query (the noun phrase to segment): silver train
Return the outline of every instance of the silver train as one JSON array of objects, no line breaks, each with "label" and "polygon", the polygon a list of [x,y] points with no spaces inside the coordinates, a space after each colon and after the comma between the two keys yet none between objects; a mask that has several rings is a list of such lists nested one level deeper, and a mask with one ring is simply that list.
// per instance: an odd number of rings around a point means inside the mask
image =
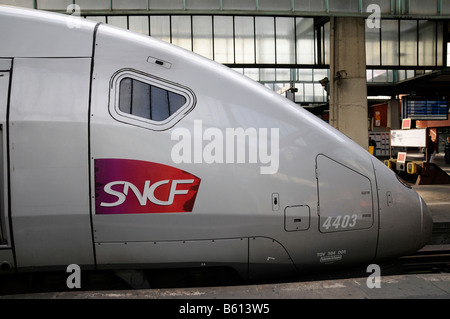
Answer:
[{"label": "silver train", "polygon": [[0,231],[0,261],[2,270],[65,269],[68,265],[77,264],[83,269],[131,269],[177,267],[231,267],[248,279],[373,263],[415,252],[426,244],[431,234],[432,222],[428,208],[419,195],[379,161],[344,135],[290,101],[255,82],[217,63],[158,40],[102,24],[67,16],[4,6],[0,8]]}]

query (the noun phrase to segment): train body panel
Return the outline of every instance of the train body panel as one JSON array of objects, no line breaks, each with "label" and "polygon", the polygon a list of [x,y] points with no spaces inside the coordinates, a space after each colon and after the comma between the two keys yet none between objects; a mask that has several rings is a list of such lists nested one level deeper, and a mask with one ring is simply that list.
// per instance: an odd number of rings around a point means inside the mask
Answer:
[{"label": "train body panel", "polygon": [[[0,244],[7,244],[8,240],[11,236],[10,232],[8,211],[9,209],[9,201],[7,188],[8,182],[7,150],[7,132],[5,129],[7,126],[7,111],[9,92],[10,74],[12,59],[0,59],[0,128],[1,126],[0,135]],[[4,253],[10,255],[10,252],[4,252],[0,250],[0,254]],[[4,258],[4,260],[13,260],[13,258]]]},{"label": "train body panel", "polygon": [[374,161],[375,168],[377,173],[377,181],[379,189],[379,198],[381,215],[379,229],[380,229],[377,253],[377,259],[381,260],[391,258],[400,254],[413,253],[426,244],[432,231],[433,221],[426,205],[422,198],[410,187],[405,187],[402,182],[396,183],[396,180],[400,178],[391,171],[386,169],[380,162]]},{"label": "train body panel", "polygon": [[[339,132],[324,126],[318,119],[258,84],[201,57],[192,56],[185,51],[157,41],[138,36],[131,42],[129,33],[100,26],[96,39],[93,95],[99,98],[98,103],[93,103],[91,123],[92,158],[129,158],[158,163],[173,163],[173,148],[188,140],[191,153],[177,167],[201,178],[200,186],[195,203],[195,213],[177,214],[94,215],[95,241],[99,243],[123,241],[129,246],[134,242],[152,242],[238,238],[267,237],[280,242],[294,263],[317,264],[327,263],[338,258],[354,260],[349,254],[365,259],[375,257],[377,230],[377,212],[375,180],[369,154],[363,152]],[[150,123],[135,123],[114,114],[114,99],[118,86],[114,79],[121,76],[121,72],[150,81],[162,79],[195,93],[195,107],[184,114],[162,129]],[[334,181],[324,183],[342,190],[340,183],[347,171],[364,177],[366,183],[365,196],[370,203],[367,228],[345,223],[343,231],[328,232],[326,241],[319,228],[318,207],[319,200],[317,174],[327,166],[317,167],[316,159],[322,154],[323,158],[336,158],[345,172],[341,177],[337,171]],[[239,163],[236,155],[227,162],[226,133],[228,128],[254,129],[255,135],[267,129],[267,136],[257,136],[271,141],[270,132],[277,132],[279,152],[273,163],[263,163],[257,158],[254,163]],[[217,132],[215,138],[224,137],[218,148],[223,152],[208,163],[208,148],[213,139],[207,137],[208,132]],[[294,228],[295,210],[285,207],[304,207],[308,212],[303,221],[309,225],[300,231]],[[349,238],[360,236],[361,232],[367,233],[368,240],[364,250],[359,250]],[[125,136],[127,140],[146,140],[149,146],[158,145],[157,153],[124,140],[120,136]],[[261,169],[271,165],[277,168],[276,174],[261,174]],[[170,69],[155,63],[149,57],[169,63]],[[340,256],[327,259],[321,255],[341,251]],[[273,209],[273,194],[278,194],[279,208]],[[359,187],[352,187],[353,196],[362,196]],[[292,230],[286,224],[286,217],[292,213]],[[176,133],[180,128],[189,133],[178,139]],[[109,101],[99,93],[110,90]],[[300,242],[311,243],[298,250]],[[340,218],[350,218],[353,214],[345,213]],[[260,152],[260,142],[252,146]],[[121,52],[125,59],[116,56],[117,52]],[[244,91],[242,97],[234,92]],[[97,245],[96,249],[101,250],[103,245]],[[122,253],[117,251],[118,259]]]},{"label": "train body panel", "polygon": [[[377,258],[400,256],[403,252],[401,243],[393,252],[387,252],[385,241],[378,245],[379,233],[388,241],[397,228],[385,214],[385,194],[390,193],[396,201],[389,210],[404,209],[396,204],[409,202],[418,219],[402,229],[410,238],[408,227],[418,227],[428,237],[430,229],[423,226],[427,210],[416,193],[406,188],[386,172],[377,177],[379,170],[387,170],[376,163],[376,159],[344,135],[300,107],[249,79],[223,66],[187,51],[148,37],[104,25],[81,22],[79,29],[73,30],[52,14],[6,9],[0,9],[0,15],[6,14],[10,20],[45,21],[61,32],[67,40],[78,35],[82,48],[70,57],[62,47],[53,52],[55,44],[48,45],[49,54],[22,58],[23,48],[7,52],[11,62],[11,85],[6,84],[9,97],[0,111],[8,133],[3,135],[4,146],[4,210],[2,214],[3,258],[18,268],[65,266],[74,263],[87,267],[110,268],[194,266],[229,266],[252,278],[262,275],[279,274],[373,261]],[[410,245],[405,251],[420,249],[421,241]],[[401,211],[400,220],[408,215],[407,211]],[[6,57],[0,48],[0,58]]]},{"label": "train body panel", "polygon": [[[87,58],[52,59],[44,58],[16,58],[12,75],[9,120],[9,141],[11,209],[17,264],[22,267],[30,267],[76,263],[85,264],[93,264],[89,209],[89,192],[87,188],[89,184],[88,160],[88,132],[87,113],[91,59]],[[61,240],[67,244],[61,245]]]},{"label": "train body panel", "polygon": [[42,15],[32,10],[27,10],[6,6],[2,6],[0,25],[0,41],[2,45],[0,48],[0,57],[42,58],[83,57],[92,57],[92,39],[95,23],[87,20],[86,21],[57,14],[46,14],[44,20]]}]

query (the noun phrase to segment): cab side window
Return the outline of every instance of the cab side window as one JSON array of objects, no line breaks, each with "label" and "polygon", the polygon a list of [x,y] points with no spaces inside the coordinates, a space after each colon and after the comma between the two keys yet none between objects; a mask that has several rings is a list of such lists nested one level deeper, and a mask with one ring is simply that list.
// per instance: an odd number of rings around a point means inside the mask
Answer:
[{"label": "cab side window", "polygon": [[183,96],[165,89],[158,87],[130,78],[125,78],[120,81],[119,96],[119,110],[122,112],[154,121],[164,121],[186,104],[186,98]]},{"label": "cab side window", "polygon": [[118,121],[128,124],[159,131],[166,130],[174,125],[194,109],[196,102],[196,97],[192,90],[177,83],[171,82],[161,78],[132,69],[122,69],[115,73],[111,79],[110,90],[109,111],[112,117]]}]

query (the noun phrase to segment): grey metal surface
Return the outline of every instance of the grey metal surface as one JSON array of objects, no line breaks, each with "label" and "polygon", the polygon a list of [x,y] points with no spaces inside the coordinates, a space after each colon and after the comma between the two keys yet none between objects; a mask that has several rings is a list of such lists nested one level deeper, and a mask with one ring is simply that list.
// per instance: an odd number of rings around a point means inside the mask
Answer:
[{"label": "grey metal surface", "polygon": [[[83,23],[75,32],[66,23],[66,17],[53,14],[0,8],[1,21],[17,28],[18,37],[27,31],[23,28],[35,25],[41,37],[49,27],[53,31],[37,49],[13,42],[15,37],[1,29],[1,35],[9,45],[0,54],[14,57],[9,119],[11,214],[17,268],[63,266],[74,264],[103,267],[122,267],[189,264],[200,267],[211,264],[248,265],[250,279],[255,275],[284,275],[292,270],[327,270],[334,267],[370,262],[375,258],[396,257],[419,249],[430,232],[426,208],[415,191],[404,186],[389,169],[349,138],[294,103],[253,81],[219,64],[158,40],[101,24],[94,38],[93,24]],[[111,106],[117,93],[114,78],[125,69],[134,71],[154,84],[163,82],[172,89],[186,88],[192,101],[184,114],[174,113],[162,130],[156,130],[152,122],[136,125],[136,120],[112,117]],[[161,211],[180,191],[171,188],[164,199],[155,197],[155,186],[169,183],[167,167],[202,179],[192,210]],[[117,167],[107,171],[120,174],[104,184],[97,177],[96,159],[158,164],[159,180],[149,180],[147,172]],[[229,129],[250,132],[246,152],[259,151],[245,160],[235,153],[235,147],[222,149],[222,157],[206,156],[212,132],[222,138],[220,147],[228,146]],[[173,152],[177,131],[189,135],[189,158],[184,161],[174,161]],[[122,205],[126,196],[140,196],[136,206],[156,205],[158,210],[138,213]],[[309,207],[295,212],[288,209],[287,216],[296,220],[308,217],[308,223],[297,229],[286,224],[286,207]],[[123,187],[110,192],[120,199],[98,203],[96,199],[107,186],[115,184]],[[103,203],[119,207],[114,213],[99,213]],[[144,176],[144,180],[129,192],[132,179]],[[169,63],[171,68],[149,61],[149,57]]]}]

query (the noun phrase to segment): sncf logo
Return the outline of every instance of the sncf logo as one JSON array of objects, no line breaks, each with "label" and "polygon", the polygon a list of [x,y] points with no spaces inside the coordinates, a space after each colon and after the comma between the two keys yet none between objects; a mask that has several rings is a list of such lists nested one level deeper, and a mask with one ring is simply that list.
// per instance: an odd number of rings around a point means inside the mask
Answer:
[{"label": "sncf logo", "polygon": [[[161,206],[172,205],[176,194],[182,195],[187,194],[190,190],[177,190],[177,184],[192,184],[195,179],[190,179],[188,180],[164,180],[150,184],[149,180],[145,181],[143,192],[141,193],[138,187],[129,182],[123,181],[117,181],[108,183],[104,188],[104,190],[107,194],[112,195],[117,197],[117,201],[110,203],[101,202],[99,206],[106,207],[113,207],[121,205],[126,201],[129,189],[134,193],[141,206],[147,206],[147,200],[153,203]],[[155,197],[155,192],[157,188],[168,183],[171,183],[168,200],[161,200]],[[117,185],[123,185],[123,189],[120,191],[116,191],[112,188]]]},{"label": "sncf logo", "polygon": [[185,171],[166,165],[151,162],[123,159],[95,159],[96,210],[96,214],[125,214],[158,213],[192,212],[200,182],[199,178]]}]

